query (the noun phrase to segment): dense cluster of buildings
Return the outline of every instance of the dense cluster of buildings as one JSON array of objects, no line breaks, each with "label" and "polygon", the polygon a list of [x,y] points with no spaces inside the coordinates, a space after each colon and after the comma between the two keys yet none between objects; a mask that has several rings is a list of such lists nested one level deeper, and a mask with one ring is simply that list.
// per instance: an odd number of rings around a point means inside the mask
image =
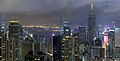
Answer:
[{"label": "dense cluster of buildings", "polygon": [[64,20],[60,19],[60,26],[58,27],[53,27],[35,26],[24,26],[19,23],[19,20],[15,19],[13,19],[9,20],[9,24],[7,27],[4,21],[1,21],[0,28],[0,61],[94,61],[115,60],[119,58],[120,58],[120,27],[114,23],[116,22],[112,20],[112,24],[110,26],[106,25],[96,25],[96,18],[95,11],[92,3],[91,5],[90,12],[89,12],[87,24],[89,25],[85,26],[79,26],[75,28],[72,28],[68,21],[62,21]]},{"label": "dense cluster of buildings", "polygon": [[[9,25],[7,29],[7,26],[1,26],[6,24],[5,23],[1,24],[0,29],[0,61],[41,61],[42,58],[42,61],[47,60],[47,59],[52,60],[52,58],[50,58],[52,55],[52,44],[51,39],[52,41],[51,37],[52,37],[51,35],[50,37],[43,35],[46,34],[46,33],[43,33],[42,32],[47,32],[47,33],[47,35],[52,32],[49,31],[51,30],[47,31],[49,30],[44,31],[46,30],[43,28],[39,28],[35,27],[35,29],[33,27],[33,29],[34,31],[29,30],[29,28],[27,27],[22,26],[17,19],[13,19],[9,20]],[[41,31],[39,32],[33,33],[36,31],[34,30],[37,29],[37,31]],[[41,32],[42,34],[40,34]]]}]

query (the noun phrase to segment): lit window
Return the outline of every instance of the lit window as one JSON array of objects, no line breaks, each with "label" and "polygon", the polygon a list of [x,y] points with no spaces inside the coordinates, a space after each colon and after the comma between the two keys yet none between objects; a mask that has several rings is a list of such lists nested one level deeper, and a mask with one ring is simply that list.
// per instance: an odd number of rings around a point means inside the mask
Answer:
[{"label": "lit window", "polygon": [[37,60],[36,57],[35,60]]},{"label": "lit window", "polygon": [[68,29],[64,30],[68,32],[69,30]]},{"label": "lit window", "polygon": [[38,60],[40,60],[39,58]]}]

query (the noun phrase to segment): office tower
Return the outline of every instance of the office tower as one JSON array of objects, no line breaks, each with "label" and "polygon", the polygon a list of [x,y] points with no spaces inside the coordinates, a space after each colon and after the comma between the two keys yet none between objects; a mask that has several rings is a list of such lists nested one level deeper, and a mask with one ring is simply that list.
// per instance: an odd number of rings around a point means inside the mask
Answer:
[{"label": "office tower", "polygon": [[27,55],[25,56],[25,60],[23,61],[49,61],[51,60],[46,60],[46,58],[45,60],[46,54],[41,51],[37,52],[38,53],[34,55],[33,52],[34,51],[29,51]]},{"label": "office tower", "polygon": [[26,59],[25,58],[25,54],[26,56],[28,52],[31,51],[32,51],[32,43],[28,42],[29,43],[25,42],[22,42],[22,54],[21,52],[22,56],[22,60]]},{"label": "office tower", "polygon": [[10,23],[9,26],[9,40],[8,45],[9,43],[8,48],[9,46],[8,51],[8,61],[20,61],[21,59],[20,55],[21,56],[20,52],[21,54],[20,50],[20,46],[21,48],[20,43],[20,25],[18,20],[14,19],[12,20],[10,20],[9,23]]},{"label": "office tower", "polygon": [[1,35],[2,40],[1,41],[2,49],[1,53],[2,51],[2,61],[8,61],[6,60],[7,56],[6,58],[7,54],[6,52],[7,48],[7,44],[6,46],[7,42],[6,35],[7,34],[3,33]]},{"label": "office tower", "polygon": [[64,27],[64,35],[66,36],[70,36],[71,35],[71,31],[70,27]]},{"label": "office tower", "polygon": [[65,36],[62,38],[61,45],[61,60],[64,61],[71,61],[72,59],[72,47],[71,49],[72,45],[72,37],[70,36]]},{"label": "office tower", "polygon": [[[51,61],[53,59],[50,56],[53,56],[51,55],[51,51],[48,50],[49,48],[48,48],[48,42],[45,41],[49,41],[45,39],[45,37],[41,37],[41,41],[37,41],[34,39],[34,37],[30,36],[27,37],[27,38],[25,39],[25,41],[22,41],[22,60],[25,60],[25,61],[47,61],[48,60],[48,61]],[[41,52],[44,53],[45,55],[41,55],[41,53],[38,52]],[[31,51],[31,53],[30,54],[26,54],[29,53],[29,51]],[[44,60],[43,60],[43,57],[44,57]],[[50,55],[50,56],[49,55]]]},{"label": "office tower", "polygon": [[115,43],[114,54],[114,58],[120,57],[120,28],[118,27],[116,27],[115,30]]},{"label": "office tower", "polygon": [[102,55],[101,57],[102,52],[101,54],[102,50],[102,40],[100,38],[96,38],[95,40],[95,44],[92,48],[92,54],[90,54],[94,57],[92,59],[96,60],[96,59],[101,61]]},{"label": "office tower", "polygon": [[72,59],[72,47],[71,49],[72,45],[72,41],[71,30],[68,22],[66,21],[64,21],[62,25],[62,33],[61,31],[62,35],[54,36],[53,37],[53,60],[56,61],[71,61]]},{"label": "office tower", "polygon": [[115,43],[115,31],[113,30],[109,30],[108,35],[109,43],[108,41],[109,50],[108,48],[109,56],[110,57],[112,57],[110,58],[114,57],[114,53]]},{"label": "office tower", "polygon": [[95,40],[95,44],[91,49],[91,56],[93,57],[90,57],[94,60],[98,59],[97,60],[99,59],[100,61],[101,57],[101,51],[102,47],[101,49],[102,45],[102,42],[100,38],[96,38]]},{"label": "office tower", "polygon": [[61,61],[61,46],[60,41],[61,43],[62,38],[59,34],[58,36],[53,36],[53,61]]},{"label": "office tower", "polygon": [[98,36],[97,34],[98,38],[99,38],[103,41],[104,40],[103,36],[104,38],[103,30],[104,32],[104,29],[102,25],[99,25],[98,28]]},{"label": "office tower", "polygon": [[62,16],[60,16],[60,25],[59,23],[60,27],[59,25],[60,29],[59,28],[60,31],[60,35],[62,35]]},{"label": "office tower", "polygon": [[21,50],[22,50],[21,54],[22,56],[22,60],[26,59],[25,58],[25,54],[26,56],[28,52],[31,51],[32,51],[32,37],[28,36],[27,36],[24,41],[23,40],[21,44],[22,44]]},{"label": "office tower", "polygon": [[3,12],[0,16],[0,32],[5,32],[6,31],[6,27],[5,16]]},{"label": "office tower", "polygon": [[25,38],[25,30],[23,26],[21,24],[20,27],[20,40],[24,40]]},{"label": "office tower", "polygon": [[21,51],[22,49],[21,55],[22,53],[22,60],[26,59],[25,58],[25,54],[26,56],[29,51],[33,51],[33,55],[37,54],[35,53],[41,50],[39,50],[40,48],[40,42],[36,42],[33,37],[29,37],[31,36],[27,37],[24,41],[22,41],[21,45],[22,43]]},{"label": "office tower", "polygon": [[7,42],[6,35],[4,29],[1,33],[0,31],[0,61],[8,61],[6,60],[7,56],[6,49],[7,51],[6,47],[7,49],[7,44],[6,46]]},{"label": "office tower", "polygon": [[82,56],[81,52],[83,52],[80,50],[83,50],[81,46],[79,45],[83,45],[82,44],[80,40],[79,33],[74,33],[72,36],[72,61],[80,61],[82,59],[80,57]]},{"label": "office tower", "polygon": [[70,26],[68,22],[69,21],[64,21],[63,24],[63,35],[66,36],[71,36],[71,31]]},{"label": "office tower", "polygon": [[87,40],[87,36],[86,27],[79,27],[78,36],[79,34],[80,41],[82,41],[83,42]]},{"label": "office tower", "polygon": [[116,21],[114,20],[112,20],[112,30],[115,30],[116,25]]},{"label": "office tower", "polygon": [[0,35],[0,61],[2,61],[2,37]]},{"label": "office tower", "polygon": [[53,57],[54,61],[67,61],[65,60],[70,61],[79,61],[80,59],[80,42],[78,36],[78,34],[76,33],[74,34],[72,35],[74,36],[63,36],[63,37],[59,35],[57,36],[53,36]]},{"label": "office tower", "polygon": [[115,47],[120,47],[120,41],[119,43],[120,37],[120,28],[115,28]]},{"label": "office tower", "polygon": [[88,17],[88,40],[92,46],[93,44],[94,46],[94,40],[93,40],[96,34],[95,35],[96,31],[96,17],[94,9],[94,6],[92,2],[91,5],[90,11]]},{"label": "office tower", "polygon": [[61,61],[67,61],[65,60],[70,61],[72,60],[72,47],[71,49],[72,45],[72,42],[71,31],[69,23],[66,21],[64,21],[63,24],[63,32],[62,39],[60,43],[61,47]]},{"label": "office tower", "polygon": [[0,27],[0,32],[4,33],[6,30],[6,26],[5,22],[2,21],[0,24],[1,24]]},{"label": "office tower", "polygon": [[6,61],[6,45],[7,47],[6,43],[6,39],[7,41],[6,36],[6,29],[5,18],[3,17],[5,17],[3,13],[2,13],[0,17],[1,17],[0,20],[0,31],[1,43],[1,50],[2,54],[1,52],[2,56],[2,61]]},{"label": "office tower", "polygon": [[7,49],[7,44],[6,46],[7,42],[6,34],[7,36],[6,31],[6,25],[4,21],[4,17],[2,15],[2,18],[0,20],[0,31],[1,43],[1,59],[2,61],[6,61],[7,55],[6,51]]}]

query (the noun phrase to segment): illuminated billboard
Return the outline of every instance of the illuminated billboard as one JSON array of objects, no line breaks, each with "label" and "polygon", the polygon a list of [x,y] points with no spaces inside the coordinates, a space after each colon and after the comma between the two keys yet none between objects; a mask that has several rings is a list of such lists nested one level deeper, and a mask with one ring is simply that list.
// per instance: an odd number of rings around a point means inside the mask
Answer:
[{"label": "illuminated billboard", "polygon": [[115,28],[115,47],[120,47],[120,28]]},{"label": "illuminated billboard", "polygon": [[104,37],[104,43],[108,43],[108,36],[106,34]]},{"label": "illuminated billboard", "polygon": [[107,43],[108,45],[108,32],[106,30],[104,33],[104,43]]}]

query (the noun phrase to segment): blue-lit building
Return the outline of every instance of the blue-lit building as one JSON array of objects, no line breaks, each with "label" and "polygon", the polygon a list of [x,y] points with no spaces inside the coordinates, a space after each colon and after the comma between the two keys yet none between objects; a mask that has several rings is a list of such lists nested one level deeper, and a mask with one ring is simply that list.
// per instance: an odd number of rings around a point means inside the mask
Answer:
[{"label": "blue-lit building", "polygon": [[64,21],[63,24],[63,35],[66,36],[71,36],[71,29],[69,23],[66,21]]},{"label": "blue-lit building", "polygon": [[5,22],[1,22],[0,25],[1,23],[0,28],[0,32],[4,33],[6,30],[6,26]]}]

